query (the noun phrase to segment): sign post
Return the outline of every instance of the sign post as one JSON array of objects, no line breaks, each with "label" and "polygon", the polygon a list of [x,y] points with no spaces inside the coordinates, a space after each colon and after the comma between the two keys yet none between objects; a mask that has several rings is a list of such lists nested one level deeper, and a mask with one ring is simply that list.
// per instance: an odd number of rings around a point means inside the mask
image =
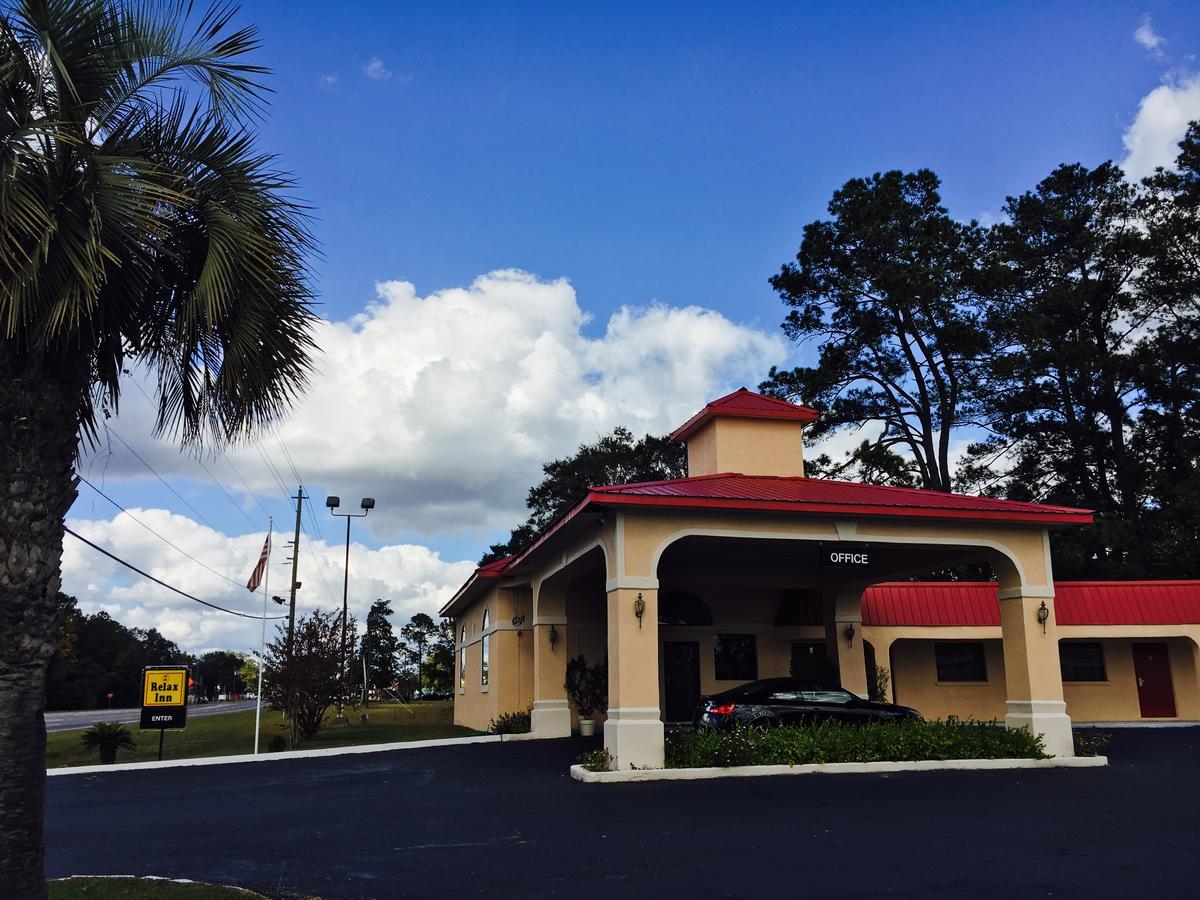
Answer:
[{"label": "sign post", "polygon": [[162,760],[165,729],[183,729],[186,725],[188,674],[187,667],[169,666],[145,667],[143,677],[143,697],[140,720],[141,730],[160,729],[160,735],[158,759]]}]

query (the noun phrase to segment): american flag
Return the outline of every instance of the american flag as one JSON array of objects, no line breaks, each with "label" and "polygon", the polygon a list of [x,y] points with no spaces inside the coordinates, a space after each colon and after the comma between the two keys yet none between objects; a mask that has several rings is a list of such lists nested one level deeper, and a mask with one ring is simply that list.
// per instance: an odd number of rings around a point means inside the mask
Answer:
[{"label": "american flag", "polygon": [[264,575],[268,561],[270,549],[270,536],[268,536],[265,542],[258,562],[253,571],[247,584],[248,590],[252,592],[256,591],[260,584]]}]

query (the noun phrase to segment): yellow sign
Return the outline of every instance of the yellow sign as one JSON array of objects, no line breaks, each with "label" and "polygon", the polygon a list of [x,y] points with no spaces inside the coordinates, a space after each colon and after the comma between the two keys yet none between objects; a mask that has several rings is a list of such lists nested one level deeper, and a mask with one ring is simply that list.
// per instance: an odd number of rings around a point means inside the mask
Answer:
[{"label": "yellow sign", "polygon": [[183,668],[177,669],[148,669],[144,671],[143,707],[177,707],[186,705],[187,670]]}]

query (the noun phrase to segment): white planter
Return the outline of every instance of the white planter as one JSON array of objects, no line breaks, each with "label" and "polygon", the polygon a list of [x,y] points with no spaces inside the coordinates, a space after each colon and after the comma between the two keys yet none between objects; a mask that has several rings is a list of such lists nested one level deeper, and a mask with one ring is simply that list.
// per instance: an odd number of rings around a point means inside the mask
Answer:
[{"label": "white planter", "polygon": [[595,721],[591,719],[584,719],[582,718],[578,720],[579,732],[581,736],[587,737],[594,736],[595,732]]}]

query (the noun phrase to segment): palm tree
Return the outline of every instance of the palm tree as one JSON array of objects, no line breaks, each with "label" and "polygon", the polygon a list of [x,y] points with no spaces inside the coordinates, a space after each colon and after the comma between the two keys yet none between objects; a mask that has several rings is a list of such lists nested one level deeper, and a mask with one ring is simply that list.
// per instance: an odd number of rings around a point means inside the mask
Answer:
[{"label": "palm tree", "polygon": [[101,764],[110,764],[115,763],[118,749],[132,749],[135,745],[135,741],[126,726],[117,722],[98,722],[81,735],[81,741],[86,750],[98,750]]},{"label": "palm tree", "polygon": [[0,0],[0,472],[0,881],[0,897],[44,897],[42,836],[45,738],[43,715],[45,669],[55,644],[55,600],[60,584],[64,518],[76,495],[76,448],[96,441],[102,420],[117,410],[123,372],[138,365],[157,376],[157,430],[192,448],[240,438],[281,416],[304,386],[310,367],[313,317],[306,259],[312,246],[303,206],[290,197],[291,182],[255,144],[250,129],[264,104],[263,69],[245,60],[259,45],[255,29],[231,24],[237,9],[220,2],[202,15],[192,15],[190,3],[137,0]]}]

